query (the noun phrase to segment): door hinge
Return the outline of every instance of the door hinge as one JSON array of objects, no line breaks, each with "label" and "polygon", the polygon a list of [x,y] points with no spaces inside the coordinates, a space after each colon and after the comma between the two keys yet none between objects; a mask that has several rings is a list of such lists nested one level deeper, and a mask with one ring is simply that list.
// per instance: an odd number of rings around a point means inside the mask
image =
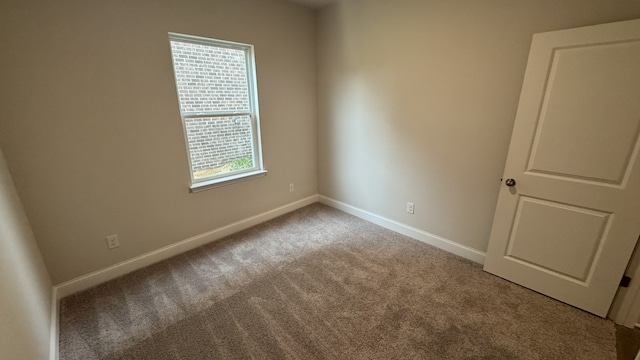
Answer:
[{"label": "door hinge", "polygon": [[629,286],[631,279],[629,276],[624,275],[621,280],[619,286],[622,287],[627,288]]}]

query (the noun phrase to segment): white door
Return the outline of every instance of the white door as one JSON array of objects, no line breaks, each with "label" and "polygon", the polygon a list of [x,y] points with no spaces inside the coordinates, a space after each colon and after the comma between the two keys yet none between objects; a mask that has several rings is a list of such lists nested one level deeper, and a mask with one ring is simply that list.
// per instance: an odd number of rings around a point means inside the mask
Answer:
[{"label": "white door", "polygon": [[484,267],[486,271],[600,316],[606,316],[640,232],[640,163],[638,159],[640,124],[640,20],[622,22],[539,34],[534,35],[500,193]]}]

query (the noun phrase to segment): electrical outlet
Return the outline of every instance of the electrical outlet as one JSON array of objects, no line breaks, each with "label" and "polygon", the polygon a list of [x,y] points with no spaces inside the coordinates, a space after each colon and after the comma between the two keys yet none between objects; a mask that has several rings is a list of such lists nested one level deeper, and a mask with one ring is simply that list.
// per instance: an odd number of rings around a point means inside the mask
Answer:
[{"label": "electrical outlet", "polygon": [[406,207],[406,211],[407,213],[414,214],[414,210],[415,204],[411,202],[407,202]]},{"label": "electrical outlet", "polygon": [[116,248],[120,246],[118,235],[111,235],[106,237],[107,246],[109,250]]},{"label": "electrical outlet", "polygon": [[295,188],[293,183],[290,183],[289,186],[289,190],[290,192],[294,192]]}]

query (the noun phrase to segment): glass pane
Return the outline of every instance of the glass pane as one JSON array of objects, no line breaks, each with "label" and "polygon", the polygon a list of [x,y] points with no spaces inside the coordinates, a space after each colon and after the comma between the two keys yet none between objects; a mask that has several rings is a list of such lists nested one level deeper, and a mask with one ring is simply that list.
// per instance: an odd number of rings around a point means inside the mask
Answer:
[{"label": "glass pane", "polygon": [[192,166],[193,179],[201,179],[240,170],[254,168],[253,147],[252,122],[250,116],[229,116],[224,117],[189,118],[185,120],[188,145]]},{"label": "glass pane", "polygon": [[206,45],[194,44],[175,41],[171,42],[173,60],[181,111],[186,112],[233,111],[250,111],[245,51]]}]

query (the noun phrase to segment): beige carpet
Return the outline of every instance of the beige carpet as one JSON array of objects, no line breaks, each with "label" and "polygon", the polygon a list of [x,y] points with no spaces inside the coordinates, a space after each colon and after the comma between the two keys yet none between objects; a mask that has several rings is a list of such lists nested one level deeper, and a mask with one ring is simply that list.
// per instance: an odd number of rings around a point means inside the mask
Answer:
[{"label": "beige carpet", "polygon": [[320,204],[314,204],[261,225],[62,300],[60,326],[60,359],[481,359],[616,359],[614,324],[488,274],[478,265]]}]

